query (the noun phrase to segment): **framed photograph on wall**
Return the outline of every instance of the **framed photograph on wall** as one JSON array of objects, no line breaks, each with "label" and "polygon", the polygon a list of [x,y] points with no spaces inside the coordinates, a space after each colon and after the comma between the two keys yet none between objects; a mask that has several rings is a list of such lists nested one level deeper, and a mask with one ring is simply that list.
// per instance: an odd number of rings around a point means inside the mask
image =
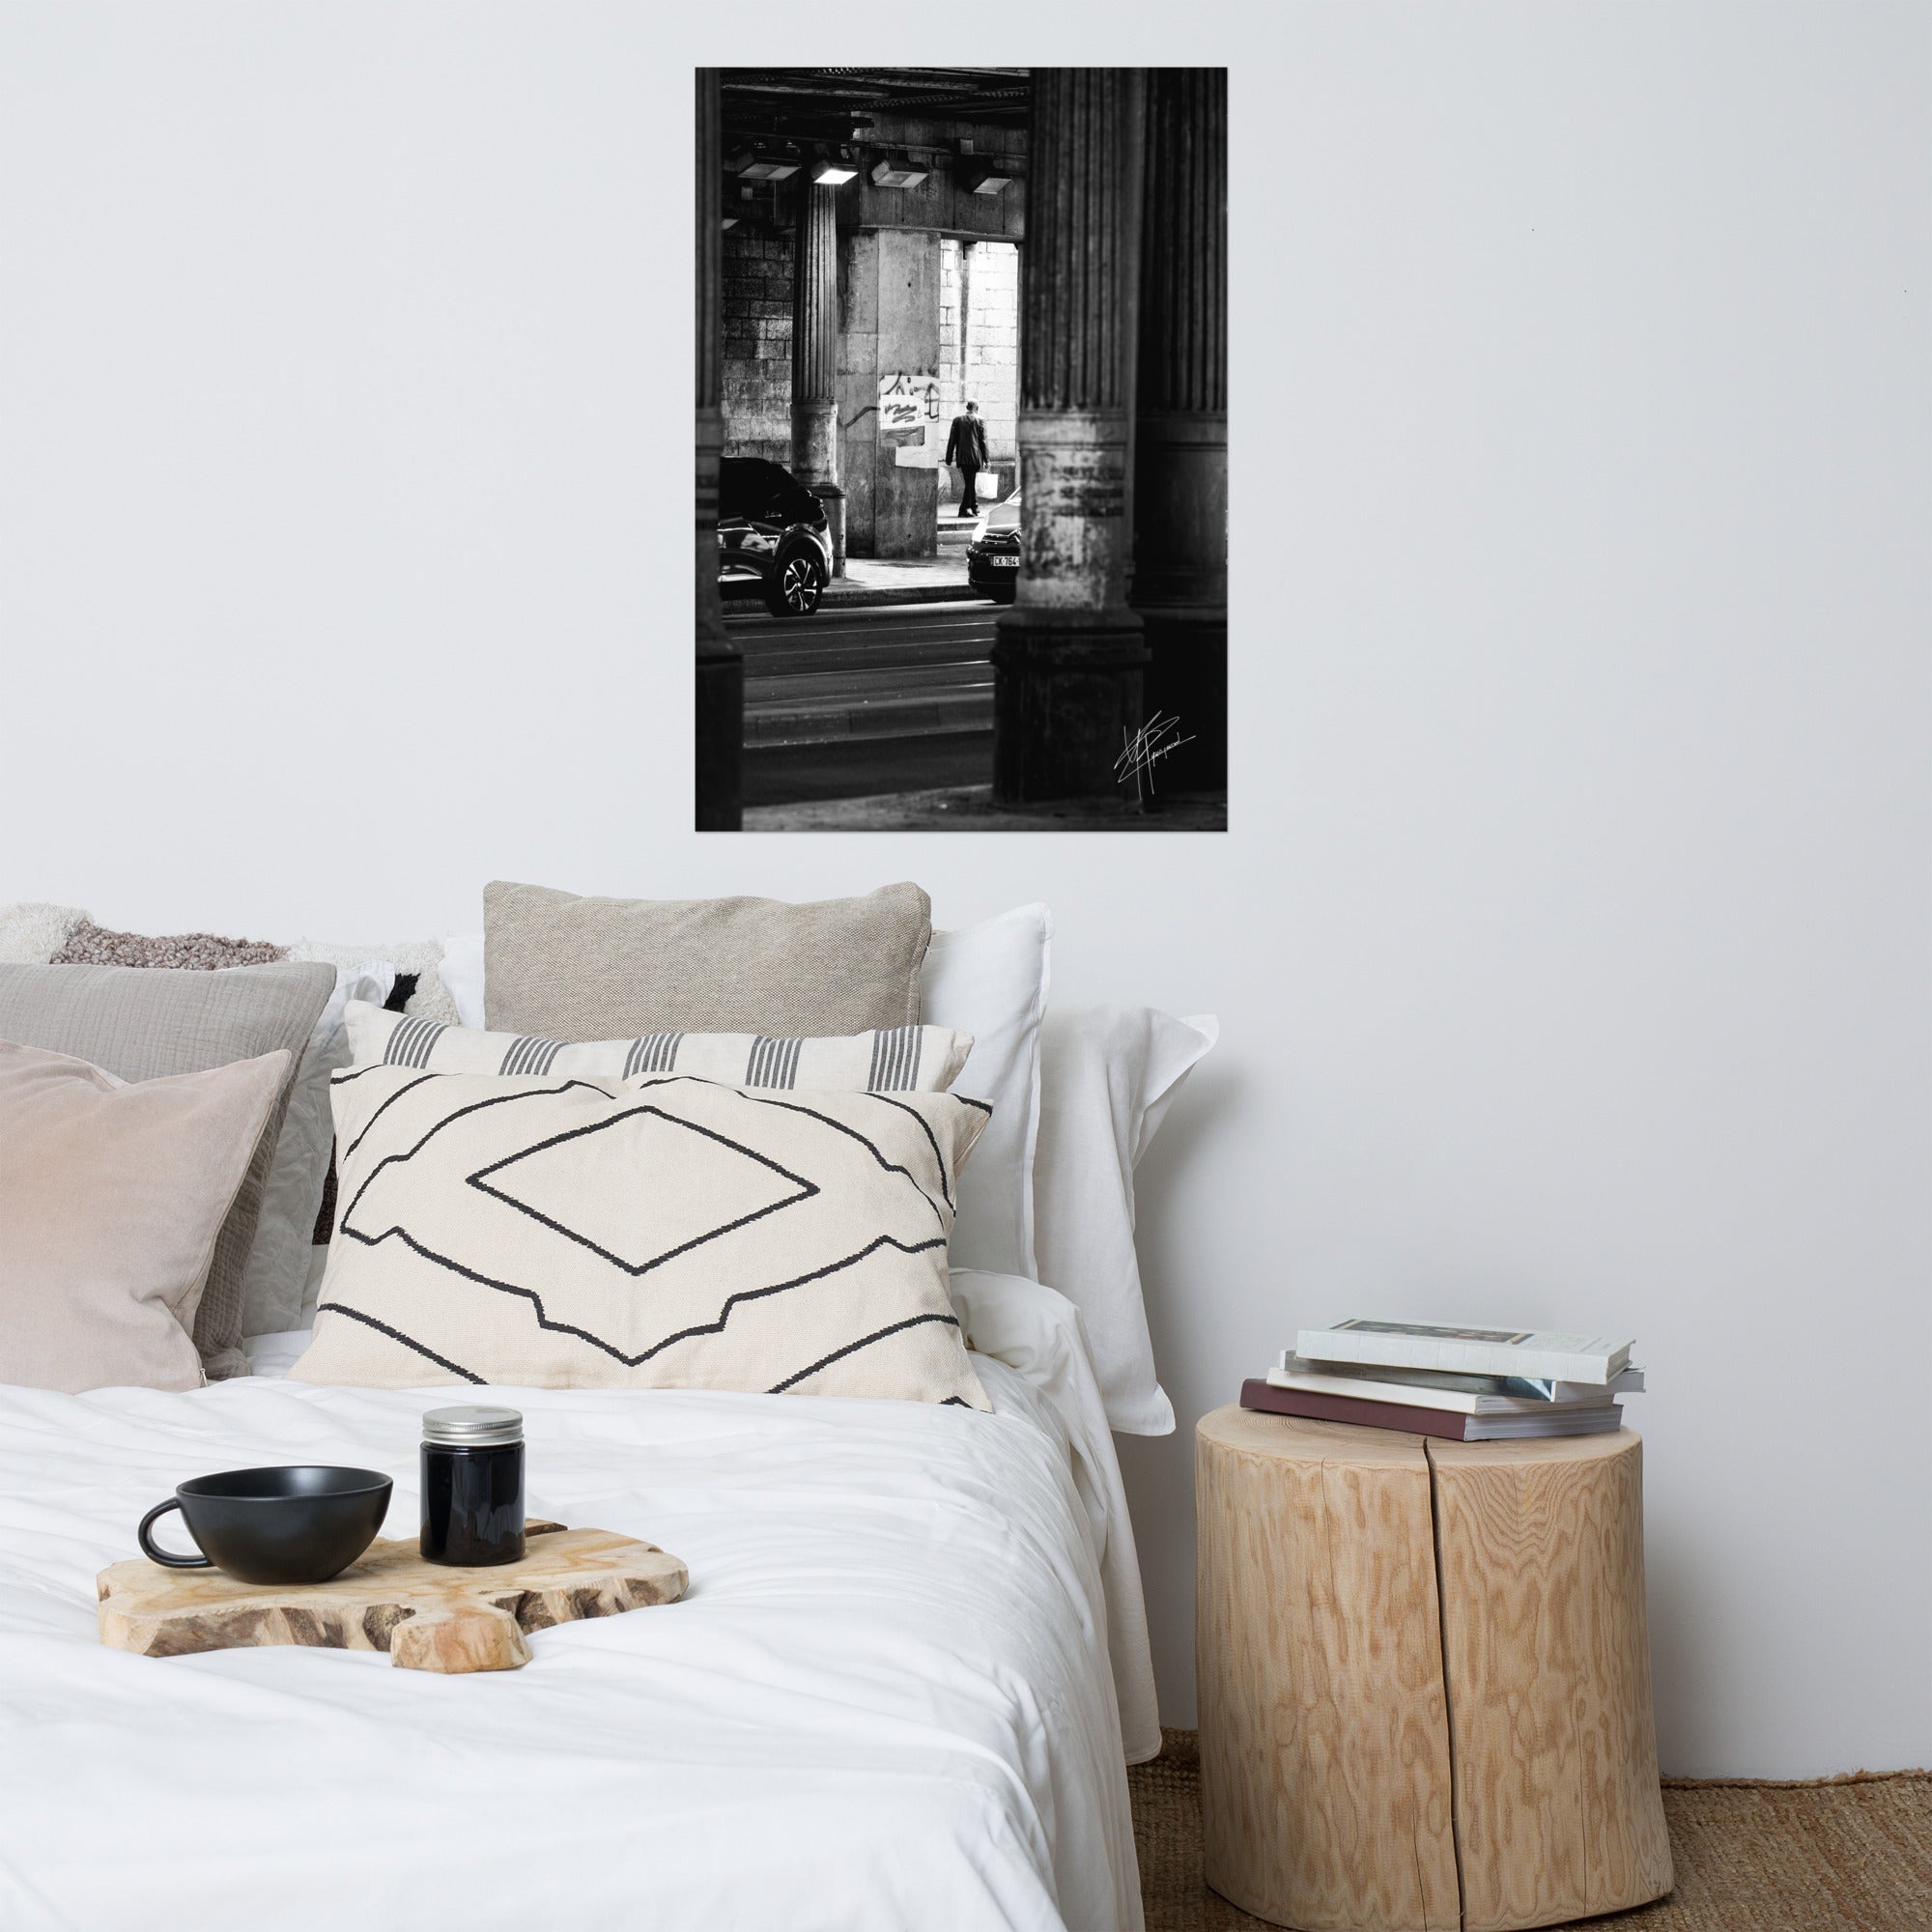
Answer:
[{"label": "framed photograph on wall", "polygon": [[1227,824],[1227,75],[1226,69],[699,69],[696,73],[696,827],[701,830],[1225,831]]}]

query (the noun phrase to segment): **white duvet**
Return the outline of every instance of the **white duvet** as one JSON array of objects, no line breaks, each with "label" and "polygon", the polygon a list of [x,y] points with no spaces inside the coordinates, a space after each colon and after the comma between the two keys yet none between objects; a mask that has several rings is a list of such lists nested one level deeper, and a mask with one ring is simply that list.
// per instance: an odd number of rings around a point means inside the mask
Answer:
[{"label": "white duvet", "polygon": [[1122,1761],[1157,1747],[1138,1588],[1113,1459],[1069,1304],[1032,1285],[962,1275],[954,1289],[977,1347],[994,1413],[888,1402],[664,1392],[502,1391],[526,1414],[531,1513],[657,1542],[688,1562],[692,1588],[684,1602],[541,1633],[524,1670],[454,1679],[395,1669],[384,1656],[279,1647],[160,1660],[109,1652],[96,1641],[95,1573],[132,1552],[138,1516],[185,1476],[266,1462],[315,1461],[381,1467],[397,1483],[385,1533],[409,1536],[416,1520],[417,1416],[451,1391],[372,1392],[245,1378],[189,1394],[0,1392],[0,1926],[272,1932],[611,1925],[801,1932],[943,1932],[943,1928],[1138,1928],[1142,1922]]}]

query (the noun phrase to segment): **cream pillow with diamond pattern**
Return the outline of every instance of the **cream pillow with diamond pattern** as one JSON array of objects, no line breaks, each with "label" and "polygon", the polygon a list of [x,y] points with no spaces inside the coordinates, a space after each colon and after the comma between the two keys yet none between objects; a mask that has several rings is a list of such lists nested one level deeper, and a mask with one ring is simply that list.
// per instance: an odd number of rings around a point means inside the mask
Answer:
[{"label": "cream pillow with diamond pattern", "polygon": [[407,1388],[461,1381],[552,1387],[681,1387],[892,1398],[989,1408],[948,1295],[947,1257],[960,1167],[987,1120],[984,1105],[945,1094],[775,1091],[668,1074],[617,1078],[446,1074],[384,1063],[336,1074],[331,1094],[341,1170],[339,1214],[311,1345],[289,1373],[296,1381]]}]

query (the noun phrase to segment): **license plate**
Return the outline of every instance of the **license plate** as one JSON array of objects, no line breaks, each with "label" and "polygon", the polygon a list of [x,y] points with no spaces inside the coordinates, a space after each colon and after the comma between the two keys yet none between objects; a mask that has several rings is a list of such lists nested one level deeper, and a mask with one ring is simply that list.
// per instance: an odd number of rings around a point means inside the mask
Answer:
[{"label": "license plate", "polygon": [[1008,555],[997,555],[987,559],[992,567],[1000,569],[1017,569],[1020,560],[1017,556]]}]

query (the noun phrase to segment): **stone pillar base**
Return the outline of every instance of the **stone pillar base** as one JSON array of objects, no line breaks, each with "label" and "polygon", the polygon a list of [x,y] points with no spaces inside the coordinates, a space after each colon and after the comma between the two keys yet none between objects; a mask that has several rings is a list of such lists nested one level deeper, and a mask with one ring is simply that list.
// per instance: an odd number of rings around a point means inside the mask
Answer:
[{"label": "stone pillar base", "polygon": [[992,656],[995,672],[994,802],[1009,805],[1070,798],[1124,796],[1114,770],[1127,737],[1139,729],[1143,715],[1143,679],[1149,658],[1140,619],[1125,609],[1092,613],[1020,606],[1001,615]]},{"label": "stone pillar base", "polygon": [[1141,611],[1150,660],[1143,686],[1146,718],[1161,715],[1178,721],[1179,736],[1191,740],[1158,764],[1154,782],[1160,791],[1215,791],[1227,786],[1227,620],[1225,611],[1202,613],[1153,609]]},{"label": "stone pillar base", "polygon": [[827,535],[833,554],[832,575],[835,580],[846,577],[845,492],[835,484],[822,484],[811,485],[811,494],[821,501],[827,518]]},{"label": "stone pillar base", "polygon": [[743,662],[737,650],[727,647],[720,653],[699,649],[696,669],[696,829],[701,831],[739,831],[742,824],[741,758],[743,734]]},{"label": "stone pillar base", "polygon": [[790,412],[792,446],[791,471],[797,480],[809,487],[820,484],[836,484],[838,478],[837,406],[830,398],[793,403]]},{"label": "stone pillar base", "polygon": [[717,514],[724,424],[720,409],[699,407],[696,418],[696,515],[695,825],[696,830],[738,831],[742,823],[743,659],[724,632],[717,581],[718,569]]}]

